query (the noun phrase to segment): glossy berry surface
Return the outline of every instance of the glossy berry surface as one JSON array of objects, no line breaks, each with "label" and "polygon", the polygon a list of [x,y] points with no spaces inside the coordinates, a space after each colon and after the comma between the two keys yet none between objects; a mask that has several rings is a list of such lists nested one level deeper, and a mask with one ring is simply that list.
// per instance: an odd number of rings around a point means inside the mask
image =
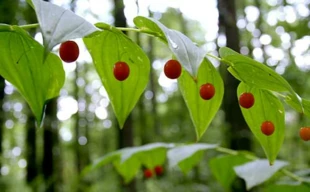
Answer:
[{"label": "glossy berry surface", "polygon": [[116,63],[115,64],[113,70],[114,76],[117,80],[122,81],[126,80],[128,77],[130,73],[130,69],[127,63],[125,62],[120,61]]},{"label": "glossy berry surface", "polygon": [[206,83],[206,84],[201,85],[200,90],[200,97],[205,100],[210,100],[215,94],[215,90],[214,86],[210,83]]},{"label": "glossy berry surface", "polygon": [[310,140],[310,127],[302,127],[300,130],[299,134],[301,139],[305,141],[306,141]]},{"label": "glossy berry surface", "polygon": [[262,123],[261,128],[262,133],[266,135],[267,136],[269,136],[273,134],[275,129],[274,124],[270,121],[266,121]]},{"label": "glossy berry surface", "polygon": [[59,52],[60,58],[64,61],[68,63],[76,61],[79,56],[79,48],[76,42],[72,41],[67,41],[63,43],[60,46]]},{"label": "glossy berry surface", "polygon": [[163,167],[159,165],[160,166],[155,166],[154,170],[157,176],[158,175],[162,175],[164,171]]},{"label": "glossy berry surface", "polygon": [[170,60],[168,61],[167,61],[164,67],[164,72],[167,77],[171,79],[176,79],[181,75],[182,69],[181,64],[176,60]]},{"label": "glossy berry surface", "polygon": [[242,93],[239,98],[239,102],[240,106],[247,109],[251,108],[254,104],[255,99],[254,98],[253,94],[248,92],[244,92],[246,93]]},{"label": "glossy berry surface", "polygon": [[151,178],[153,175],[153,173],[151,169],[145,169],[144,172],[144,177],[147,178]]}]

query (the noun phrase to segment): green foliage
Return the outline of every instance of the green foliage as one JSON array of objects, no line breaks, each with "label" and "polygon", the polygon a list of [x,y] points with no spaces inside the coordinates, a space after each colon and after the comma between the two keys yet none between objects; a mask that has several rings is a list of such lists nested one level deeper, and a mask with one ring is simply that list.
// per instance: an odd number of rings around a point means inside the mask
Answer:
[{"label": "green foliage", "polygon": [[153,143],[147,145],[136,147],[132,147],[121,149],[117,151],[108,154],[104,156],[85,168],[82,173],[82,176],[84,176],[90,172],[109,163],[113,163],[114,166],[118,172],[124,179],[126,183],[130,182],[135,176],[142,165],[149,168],[154,168],[155,166],[164,164],[166,157],[167,148],[168,149],[174,146],[174,144],[158,143]]},{"label": "green foliage", "polygon": [[277,191],[286,192],[308,192],[310,189],[310,187],[307,185],[301,185],[298,183],[294,183],[296,184],[281,184],[273,185],[269,186],[264,189],[265,192],[273,192]]},{"label": "green foliage", "polygon": [[43,116],[43,112],[45,104],[48,100],[58,96],[59,92],[63,85],[65,80],[65,76],[61,61],[55,54],[51,53],[48,54],[46,59],[44,59],[44,47],[27,34],[24,30],[16,26],[0,25],[0,62],[1,60],[0,74],[8,81],[13,84],[22,95],[28,103],[36,118],[39,125],[40,125]]},{"label": "green foliage", "polygon": [[245,155],[227,155],[223,156],[220,156],[210,159],[209,163],[209,167],[210,167],[212,173],[215,177],[225,189],[229,190],[230,187],[234,180],[237,176],[233,168],[238,165],[243,164],[249,161],[250,160],[243,156]]},{"label": "green foliage", "polygon": [[177,59],[186,70],[194,77],[197,75],[199,67],[203,60],[205,56],[205,52],[200,48],[195,45],[188,37],[178,31],[173,30],[168,28],[156,20],[139,16],[135,18],[135,22],[139,28],[144,30],[146,29],[151,32],[155,34],[159,34],[159,38],[160,37],[164,36],[169,48]]},{"label": "green foliage", "polygon": [[179,168],[184,172],[182,173],[186,173],[201,160],[203,150],[213,149],[218,146],[214,144],[189,144],[191,145],[178,146],[174,148],[169,150],[167,155],[168,157],[169,165],[170,167],[179,166]]},{"label": "green foliage", "polygon": [[[221,104],[224,93],[224,86],[221,78],[219,74],[210,61],[205,58],[199,67],[197,79],[194,79],[185,69],[182,74],[178,80],[180,90],[188,108],[193,122],[195,126],[196,134],[198,141],[200,139],[207,129],[212,120],[216,114]],[[214,85],[215,89],[215,94],[213,98],[207,101],[202,99],[199,94],[200,86],[206,83],[210,83]]]},{"label": "green foliage", "polygon": [[[148,58],[139,46],[132,42],[128,37],[118,30],[114,31],[105,30],[95,36],[84,38],[85,43],[92,56],[96,69],[107,92],[116,116],[118,120],[120,127],[123,127],[125,120],[136,104],[147,84],[149,79],[150,63]],[[129,65],[130,71],[129,77],[124,81],[120,81],[116,80],[113,74],[113,70],[114,64],[119,61],[124,61]]]},{"label": "green foliage", "polygon": [[228,70],[234,77],[247,84],[261,89],[266,89],[271,91],[280,92],[288,92],[289,94],[285,97],[288,104],[292,106],[296,111],[302,112],[302,106],[297,94],[294,91],[290,85],[284,78],[268,67],[252,59],[237,53],[225,47],[220,49],[220,53],[223,62],[227,63],[229,66]]},{"label": "green foliage", "polygon": [[[255,101],[254,106],[249,109],[245,109],[241,107],[242,113],[244,117],[252,132],[258,140],[263,148],[267,157],[271,165],[274,161],[278,153],[281,148],[284,139],[285,131],[285,126],[284,115],[285,111],[283,106],[281,102],[270,92],[266,90],[259,89],[249,86],[244,83],[240,83],[238,90],[238,96],[245,92],[250,92],[254,95]],[[269,136],[264,135],[261,130],[261,124],[266,121],[272,121],[275,127],[275,130],[273,134]]]},{"label": "green foliage", "polygon": [[289,164],[288,163],[283,161],[275,161],[273,165],[272,166],[268,165],[268,160],[263,159],[259,159],[239,166],[234,167],[234,169],[237,175],[245,180],[246,184],[246,186],[248,190],[255,186],[256,186],[264,182],[270,178],[278,171],[285,166]]},{"label": "green foliage", "polygon": [[[150,62],[142,49],[117,28],[104,23],[99,23],[95,26],[70,11],[50,3],[39,0],[26,0],[34,8],[43,34],[44,46],[41,45],[32,38],[22,29],[16,26],[0,25],[0,75],[15,86],[29,104],[39,124],[41,123],[45,105],[48,100],[57,96],[65,81],[65,74],[59,58],[49,51],[56,45],[69,39],[82,38],[92,57],[97,72],[108,95],[121,129],[127,118],[137,103],[149,80]],[[276,160],[285,136],[285,109],[277,96],[282,96],[285,102],[298,112],[310,117],[310,100],[301,99],[286,80],[270,68],[265,65],[225,47],[219,50],[220,56],[219,60],[228,65],[228,71],[241,82],[238,88],[238,96],[245,92],[251,92],[255,98],[255,105],[249,109],[241,109],[244,117],[252,132],[258,140],[269,160],[259,159],[249,162],[254,159],[236,151],[226,150],[227,156],[210,159],[211,170],[217,180],[228,190],[236,176],[244,179],[248,189],[263,183],[289,163]],[[175,58],[182,64],[183,71],[178,81],[179,88],[189,111],[196,132],[197,140],[201,139],[220,107],[224,93],[224,87],[223,82],[217,70],[205,56],[205,51],[196,45],[185,35],[175,30],[168,28],[158,21],[151,18],[138,16],[134,20],[136,27],[128,30],[145,33],[158,38],[166,44]],[[126,183],[130,182],[137,174],[142,167],[153,168],[158,165],[164,164],[167,158],[170,167],[178,167],[184,173],[188,173],[203,157],[204,151],[213,149],[222,152],[216,144],[195,144],[181,145],[162,143],[154,143],[148,145],[123,149],[107,154],[84,169],[82,176],[86,176],[90,172],[109,163],[113,164],[118,173],[123,177]],[[304,191],[308,190],[308,185],[300,185],[310,182],[291,173],[284,172],[299,181],[298,186],[292,185],[271,185],[266,191],[276,190],[287,191],[299,190]],[[130,66],[130,76],[124,81],[117,81],[113,75],[114,64],[119,61],[125,61]],[[199,91],[201,84],[210,83],[215,86],[215,96],[210,100],[206,101],[200,98]],[[260,129],[260,125],[265,121],[271,121],[275,126],[275,132],[269,136],[264,135]],[[304,27],[299,33],[304,35],[306,31]],[[96,26],[104,30],[98,30]]]}]

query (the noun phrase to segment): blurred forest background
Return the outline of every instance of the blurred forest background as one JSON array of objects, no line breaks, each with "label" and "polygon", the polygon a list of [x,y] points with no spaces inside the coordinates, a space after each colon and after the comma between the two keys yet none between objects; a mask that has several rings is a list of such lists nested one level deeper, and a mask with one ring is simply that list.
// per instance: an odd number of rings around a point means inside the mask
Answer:
[{"label": "blurred forest background", "polygon": [[[51,101],[47,105],[43,128],[37,129],[35,125],[35,119],[21,95],[4,79],[0,78],[0,154],[0,191],[95,191],[109,192],[120,191],[179,191],[225,191],[217,182],[208,167],[208,159],[216,155],[215,152],[209,152],[197,166],[185,176],[178,170],[167,169],[162,177],[148,180],[144,179],[142,169],[132,183],[125,185],[111,164],[93,172],[88,179],[79,180],[79,175],[85,166],[102,156],[117,149],[129,146],[138,146],[153,142],[171,142],[186,143],[195,141],[195,131],[185,104],[178,89],[177,82],[166,78],[163,74],[163,64],[172,57],[169,49],[162,43],[155,39],[142,34],[128,33],[130,37],[143,48],[151,60],[152,68],[149,84],[139,102],[127,120],[124,129],[120,131],[110,105],[107,95],[93,66],[89,55],[83,45],[82,40],[78,40],[82,52],[78,61],[72,64],[64,64],[67,79],[59,97]],[[309,76],[310,64],[310,0],[210,0],[206,1],[192,0],[148,0],[97,0],[61,0],[50,1],[73,11],[92,22],[105,22],[119,27],[132,26],[132,18],[137,15],[149,16],[158,19],[168,27],[181,31],[209,52],[217,56],[218,47],[227,46],[266,64],[285,77],[296,91],[304,98],[310,98],[310,80]],[[225,82],[225,94],[222,107],[200,142],[219,143],[223,146],[234,149],[252,151],[260,157],[265,157],[262,149],[250,132],[242,117],[236,97],[236,88],[239,82],[227,73],[226,66],[210,59],[220,71]],[[286,107],[286,136],[279,158],[290,162],[291,169],[308,169],[310,162],[309,143],[303,142],[298,135],[300,126],[310,126],[310,120]],[[23,0],[0,0],[0,23],[23,25],[37,22],[34,10]],[[244,191],[244,183],[240,180],[236,180],[230,191]],[[30,30],[30,34],[42,42],[39,30]],[[251,191],[262,191],[259,186]],[[198,15],[199,20],[190,15]]]}]

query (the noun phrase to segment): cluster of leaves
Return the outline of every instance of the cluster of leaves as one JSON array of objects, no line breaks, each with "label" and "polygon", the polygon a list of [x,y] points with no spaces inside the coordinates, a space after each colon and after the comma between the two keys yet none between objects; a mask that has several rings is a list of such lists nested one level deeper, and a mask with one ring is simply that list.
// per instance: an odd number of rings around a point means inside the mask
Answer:
[{"label": "cluster of leaves", "polygon": [[[0,52],[1,60],[0,75],[15,86],[29,104],[36,118],[39,125],[42,121],[45,103],[50,99],[57,96],[64,83],[64,71],[59,58],[51,51],[54,46],[65,41],[76,38],[83,38],[84,42],[92,57],[94,65],[109,96],[114,112],[121,127],[141,96],[149,80],[150,62],[142,49],[117,28],[104,23],[99,23],[94,26],[82,18],[69,11],[50,3],[39,0],[28,0],[35,10],[43,36],[43,46],[35,41],[23,28],[18,26],[0,25]],[[278,98],[283,98],[283,101],[297,111],[310,117],[310,101],[300,98],[284,78],[265,65],[245,56],[239,54],[224,46],[219,52],[221,58],[216,58],[228,65],[228,71],[241,82],[238,88],[238,96],[245,92],[251,92],[255,98],[255,105],[249,109],[241,109],[245,119],[251,130],[263,147],[270,164],[275,164],[272,170],[277,168],[275,161],[284,139],[285,131],[284,113],[283,102]],[[182,73],[178,80],[178,84],[191,116],[198,140],[202,137],[220,107],[224,92],[223,82],[217,70],[208,59],[204,50],[193,43],[188,37],[177,31],[168,28],[155,19],[138,16],[133,20],[137,28],[132,30],[156,37],[167,45],[174,56],[182,65]],[[113,75],[113,65],[119,61],[125,61],[129,66],[131,75],[124,81],[117,81]],[[214,86],[215,94],[211,100],[201,100],[199,93],[200,85],[210,83]],[[260,126],[263,121],[272,121],[275,127],[275,132],[270,137],[261,133]],[[116,164],[120,171],[125,162],[123,156]],[[131,166],[125,166],[135,170],[140,165],[131,159]],[[122,153],[116,152],[103,159],[114,159]],[[128,170],[131,174],[119,172],[128,179],[133,178],[133,171]],[[182,166],[189,166],[189,163]]]},{"label": "cluster of leaves", "polygon": [[[92,171],[97,169],[107,164],[112,163],[119,174],[123,176],[125,182],[130,182],[138,173],[142,166],[151,169],[158,165],[163,165],[167,160],[169,168],[179,168],[184,174],[188,173],[191,169],[199,163],[207,150],[214,150],[226,153],[225,155],[215,157],[209,160],[209,166],[212,173],[223,187],[229,190],[233,182],[237,176],[245,180],[246,186],[248,190],[263,183],[271,178],[277,173],[284,170],[282,169],[289,164],[287,162],[277,160],[271,168],[269,165],[267,159],[259,159],[247,152],[241,152],[228,149],[222,148],[215,144],[208,144],[204,143],[194,144],[157,143],[153,143],[142,146],[125,148],[108,154],[99,159],[84,169],[82,173],[82,177],[86,177]],[[270,185],[269,188],[276,189],[280,189],[284,186],[288,187],[291,190],[285,190],[288,191],[305,189],[309,190],[309,186],[307,182],[310,182],[308,178],[304,177],[299,177],[300,181],[297,183],[290,183],[288,182],[276,185]]]}]

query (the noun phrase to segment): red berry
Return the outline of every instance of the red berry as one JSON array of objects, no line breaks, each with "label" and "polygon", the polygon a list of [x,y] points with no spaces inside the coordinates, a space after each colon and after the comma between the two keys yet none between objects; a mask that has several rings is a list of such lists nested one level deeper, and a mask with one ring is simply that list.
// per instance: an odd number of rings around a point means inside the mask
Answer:
[{"label": "red berry", "polygon": [[213,85],[211,83],[208,83],[201,85],[200,90],[200,94],[201,98],[205,100],[209,100],[213,97],[215,93],[215,89]]},{"label": "red berry", "polygon": [[164,67],[164,72],[167,77],[171,79],[176,79],[181,75],[182,69],[181,64],[176,60],[170,60],[168,61],[167,61]]},{"label": "red berry", "polygon": [[162,175],[164,171],[163,167],[159,165],[155,167],[154,170],[157,176],[158,175]]},{"label": "red berry", "polygon": [[76,61],[79,56],[79,48],[76,42],[72,41],[67,41],[63,43],[62,43],[59,50],[60,58],[64,61],[69,63],[72,62]]},{"label": "red berry", "polygon": [[147,178],[151,178],[153,175],[153,173],[151,169],[145,169],[144,172],[144,177]]},{"label": "red berry", "polygon": [[300,133],[300,138],[305,141],[306,141],[310,140],[310,127],[302,127],[300,130],[299,135]]},{"label": "red berry", "polygon": [[242,107],[247,109],[251,108],[254,104],[255,99],[254,98],[253,94],[248,92],[244,92],[246,93],[242,93],[239,98],[239,103],[241,107],[242,105]]},{"label": "red berry", "polygon": [[130,71],[130,69],[127,63],[125,62],[120,61],[116,63],[115,64],[113,69],[114,75],[114,76],[117,80],[122,81],[123,81],[128,78]]},{"label": "red berry", "polygon": [[262,123],[261,128],[262,133],[266,135],[267,136],[268,136],[272,135],[275,129],[274,124],[270,121],[266,121]]}]

